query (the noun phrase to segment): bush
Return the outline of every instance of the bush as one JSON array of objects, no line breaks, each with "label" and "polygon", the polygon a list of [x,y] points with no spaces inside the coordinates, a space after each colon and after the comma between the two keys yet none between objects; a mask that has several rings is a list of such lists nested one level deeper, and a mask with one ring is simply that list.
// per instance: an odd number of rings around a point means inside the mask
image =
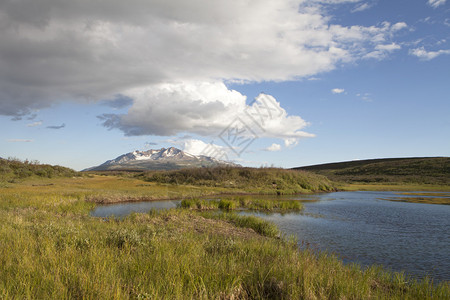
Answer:
[{"label": "bush", "polygon": [[69,177],[80,176],[79,173],[71,169],[59,166],[55,166],[40,164],[36,161],[29,161],[27,160],[23,161],[13,158],[7,159],[0,159],[0,179],[10,181],[14,181],[14,179],[22,179],[31,177],[35,176],[40,177],[50,178],[57,177]]},{"label": "bush", "polygon": [[109,246],[116,247],[120,249],[124,248],[126,246],[138,246],[143,244],[143,243],[140,236],[136,231],[123,228],[117,230],[111,231],[107,234],[106,241],[106,242]]}]

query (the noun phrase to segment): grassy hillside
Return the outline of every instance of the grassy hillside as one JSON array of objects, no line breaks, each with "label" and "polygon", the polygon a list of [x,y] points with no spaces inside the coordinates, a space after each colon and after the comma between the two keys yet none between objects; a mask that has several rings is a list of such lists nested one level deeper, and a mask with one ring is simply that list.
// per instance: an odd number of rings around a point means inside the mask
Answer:
[{"label": "grassy hillside", "polygon": [[71,169],[65,167],[48,165],[49,164],[40,164],[36,161],[29,161],[27,160],[23,161],[16,159],[4,159],[0,158],[0,182],[13,182],[19,179],[34,177],[48,178],[61,177],[71,177],[79,175],[77,172]]},{"label": "grassy hillside", "polygon": [[297,170],[304,170],[323,175],[334,181],[350,183],[394,183],[417,184],[450,185],[450,157],[431,157],[429,158],[400,158],[378,159],[334,163],[317,165],[295,168]]},{"label": "grassy hillside", "polygon": [[232,191],[237,189],[252,193],[269,194],[289,194],[309,192],[331,191],[335,189],[333,183],[325,177],[314,173],[272,168],[262,168],[258,169],[254,168],[230,167],[216,167],[212,168],[207,168],[187,169],[172,171],[147,172],[141,175],[146,181],[168,184],[205,186],[210,187],[219,187],[226,188]]}]

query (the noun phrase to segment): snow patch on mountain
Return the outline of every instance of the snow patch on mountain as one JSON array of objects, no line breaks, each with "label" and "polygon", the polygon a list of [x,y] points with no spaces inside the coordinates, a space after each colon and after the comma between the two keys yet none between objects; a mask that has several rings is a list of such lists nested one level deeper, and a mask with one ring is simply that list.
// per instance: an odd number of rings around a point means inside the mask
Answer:
[{"label": "snow patch on mountain", "polygon": [[117,170],[121,169],[132,170],[161,170],[176,169],[190,167],[225,166],[223,165],[234,166],[240,166],[233,163],[202,155],[194,155],[173,147],[168,148],[154,149],[143,151],[136,150],[132,152],[121,155],[114,159],[107,161],[101,165],[84,170],[85,171],[98,170]]}]

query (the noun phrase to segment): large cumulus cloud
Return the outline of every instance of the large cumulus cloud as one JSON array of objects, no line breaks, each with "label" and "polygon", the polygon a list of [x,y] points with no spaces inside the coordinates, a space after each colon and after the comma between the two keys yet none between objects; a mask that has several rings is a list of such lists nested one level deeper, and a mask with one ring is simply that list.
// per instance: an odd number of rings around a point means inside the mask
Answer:
[{"label": "large cumulus cloud", "polygon": [[[405,27],[404,23],[391,24],[387,22],[370,27],[356,26],[347,27],[331,23],[321,8],[324,3],[336,3],[349,1],[236,0],[222,1],[141,0],[119,1],[82,0],[72,1],[50,0],[8,0],[0,2],[0,101],[0,115],[20,116],[60,101],[96,101],[123,96],[134,100],[127,115],[102,115],[105,126],[122,130],[128,135],[168,135],[183,132],[206,134],[219,129],[228,121],[226,115],[245,108],[245,96],[227,89],[223,83],[233,81],[248,82],[292,80],[331,70],[339,64],[363,58],[385,44],[391,44],[394,33]],[[285,115],[280,122],[292,122],[294,116]],[[298,121],[294,133],[306,125]],[[282,123],[274,127],[285,128]]]}]

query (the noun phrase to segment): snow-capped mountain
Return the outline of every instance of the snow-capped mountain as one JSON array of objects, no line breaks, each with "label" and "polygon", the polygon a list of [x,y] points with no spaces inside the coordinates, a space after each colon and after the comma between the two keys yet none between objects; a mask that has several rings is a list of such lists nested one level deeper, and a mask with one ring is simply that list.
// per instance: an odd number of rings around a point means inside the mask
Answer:
[{"label": "snow-capped mountain", "polygon": [[106,162],[98,166],[86,169],[84,171],[124,170],[168,170],[192,167],[199,167],[222,166],[226,165],[231,166],[239,166],[230,162],[229,162],[202,155],[193,155],[173,147],[155,150],[139,151],[137,150],[120,156],[114,159],[106,161]]}]

